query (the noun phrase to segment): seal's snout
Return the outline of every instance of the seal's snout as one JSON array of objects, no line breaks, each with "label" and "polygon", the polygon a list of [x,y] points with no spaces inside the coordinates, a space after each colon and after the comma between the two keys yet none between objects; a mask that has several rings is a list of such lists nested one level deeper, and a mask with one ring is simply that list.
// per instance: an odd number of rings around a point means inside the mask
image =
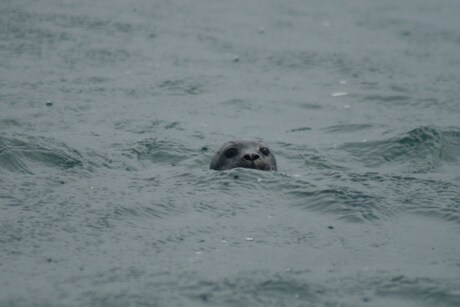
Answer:
[{"label": "seal's snout", "polygon": [[269,171],[276,171],[277,169],[276,159],[270,149],[260,142],[256,141],[231,141],[222,145],[220,149],[216,153],[213,158],[210,165],[210,169],[219,170],[227,170],[240,167],[245,168]]},{"label": "seal's snout", "polygon": [[245,155],[244,153],[243,159],[249,161],[254,161],[260,158],[260,157],[261,156],[256,153],[246,153]]}]

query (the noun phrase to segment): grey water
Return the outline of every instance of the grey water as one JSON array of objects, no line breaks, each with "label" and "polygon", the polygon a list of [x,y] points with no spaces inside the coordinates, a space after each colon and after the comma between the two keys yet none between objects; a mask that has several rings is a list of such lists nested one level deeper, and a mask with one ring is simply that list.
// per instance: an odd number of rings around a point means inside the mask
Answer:
[{"label": "grey water", "polygon": [[[456,0],[367,1],[363,0],[286,0],[222,1],[200,0],[111,1],[1,0],[0,9],[0,306],[460,306],[460,2]],[[208,169],[214,151],[231,139],[262,139],[277,156],[278,172],[266,172],[239,168],[221,172]]]}]

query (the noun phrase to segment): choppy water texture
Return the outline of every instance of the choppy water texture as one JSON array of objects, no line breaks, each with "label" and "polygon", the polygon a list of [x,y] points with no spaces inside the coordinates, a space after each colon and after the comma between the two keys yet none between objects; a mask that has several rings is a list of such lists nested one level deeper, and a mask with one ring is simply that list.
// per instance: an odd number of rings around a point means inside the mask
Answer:
[{"label": "choppy water texture", "polygon": [[[0,306],[9,306],[389,306],[460,306],[460,86],[460,1],[271,0],[245,1],[112,1],[1,0],[0,5]],[[236,138],[262,138],[277,156],[279,172],[267,172],[239,169],[223,172],[208,170],[212,154],[223,142]]]}]

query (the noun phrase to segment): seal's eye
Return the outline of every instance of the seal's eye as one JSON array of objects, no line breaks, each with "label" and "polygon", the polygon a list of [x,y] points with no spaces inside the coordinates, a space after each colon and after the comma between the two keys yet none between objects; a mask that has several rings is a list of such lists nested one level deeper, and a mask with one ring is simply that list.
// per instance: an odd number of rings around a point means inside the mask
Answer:
[{"label": "seal's eye", "polygon": [[261,150],[260,151],[263,155],[268,156],[270,154],[270,150],[268,148],[264,147],[263,147],[259,149]]},{"label": "seal's eye", "polygon": [[228,158],[229,159],[234,157],[238,155],[238,150],[234,148],[230,148],[226,150],[224,154],[226,158]]}]

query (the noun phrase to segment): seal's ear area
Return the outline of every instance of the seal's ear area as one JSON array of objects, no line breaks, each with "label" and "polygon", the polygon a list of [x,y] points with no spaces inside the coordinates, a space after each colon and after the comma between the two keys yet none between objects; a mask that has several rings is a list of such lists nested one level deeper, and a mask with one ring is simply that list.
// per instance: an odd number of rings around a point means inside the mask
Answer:
[{"label": "seal's ear area", "polygon": [[221,152],[217,151],[211,161],[210,165],[210,169],[217,170],[221,170],[218,167],[219,163],[218,158],[220,154],[220,153]]}]

